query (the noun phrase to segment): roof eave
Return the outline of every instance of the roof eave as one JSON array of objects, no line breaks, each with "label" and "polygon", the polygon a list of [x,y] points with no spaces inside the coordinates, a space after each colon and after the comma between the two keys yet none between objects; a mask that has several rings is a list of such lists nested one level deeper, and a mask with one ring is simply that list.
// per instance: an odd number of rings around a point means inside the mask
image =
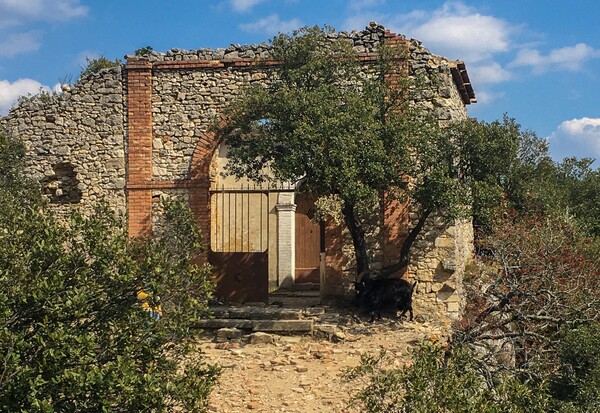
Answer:
[{"label": "roof eave", "polygon": [[467,72],[465,64],[463,61],[456,61],[451,63],[451,71],[453,79],[456,85],[462,100],[464,104],[468,105],[477,102],[474,91]]}]

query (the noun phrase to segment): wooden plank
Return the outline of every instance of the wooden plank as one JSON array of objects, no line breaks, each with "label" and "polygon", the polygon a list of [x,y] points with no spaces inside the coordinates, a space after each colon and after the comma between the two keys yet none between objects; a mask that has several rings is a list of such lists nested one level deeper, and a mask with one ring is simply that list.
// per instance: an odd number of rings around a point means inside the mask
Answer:
[{"label": "wooden plank", "polygon": [[295,224],[296,228],[295,233],[296,238],[295,247],[295,260],[296,264],[295,279],[295,283],[305,283],[309,282],[317,284],[320,282],[320,268],[321,236],[320,225],[312,221],[309,217],[311,210],[315,208],[311,197],[301,194],[297,196],[296,203]]}]

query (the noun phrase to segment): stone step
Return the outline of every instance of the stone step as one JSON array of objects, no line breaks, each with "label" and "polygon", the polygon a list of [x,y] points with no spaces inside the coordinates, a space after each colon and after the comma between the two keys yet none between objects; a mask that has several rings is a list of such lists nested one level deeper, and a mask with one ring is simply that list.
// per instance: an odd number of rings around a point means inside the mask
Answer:
[{"label": "stone step", "polygon": [[241,330],[246,330],[254,332],[265,332],[285,334],[312,334],[314,323],[312,319],[297,320],[256,320],[234,319],[214,319],[201,320],[194,326],[202,329],[208,329],[212,330],[226,328],[235,328]]},{"label": "stone step", "polygon": [[294,309],[290,308],[284,308],[271,306],[269,307],[245,306],[236,307],[230,306],[224,306],[222,307],[212,307],[211,309],[215,317],[215,318],[228,319],[266,320],[298,320],[303,318],[303,310],[298,308]]},{"label": "stone step", "polygon": [[313,329],[313,320],[258,320],[254,322],[253,331],[280,333],[312,333]]},{"label": "stone step", "polygon": [[310,283],[303,283],[293,284],[291,287],[287,288],[287,290],[299,292],[310,291],[314,291],[319,292],[320,290],[320,284],[316,283],[312,283],[308,282]]},{"label": "stone step", "polygon": [[290,296],[313,297],[320,297],[320,290],[317,288],[310,288],[310,285],[305,287],[299,287],[301,288],[295,286],[291,288],[285,289],[279,289],[270,293],[269,292],[269,296]]},{"label": "stone step", "polygon": [[328,321],[337,316],[337,314],[328,313],[326,307],[321,306],[302,308],[284,308],[273,306],[215,306],[211,307],[214,318],[200,320],[194,327],[206,330],[235,329],[243,330],[247,332],[262,332],[286,334],[312,334],[314,330],[314,325],[326,320]]},{"label": "stone step", "polygon": [[320,291],[316,290],[304,290],[300,291],[292,290],[279,290],[269,294],[269,304],[290,308],[304,308],[314,306],[319,306],[321,303]]},{"label": "stone step", "polygon": [[198,321],[193,327],[201,329],[209,330],[213,330],[225,328],[234,328],[242,330],[252,330],[253,326],[253,320],[238,319],[220,318],[214,318],[212,319],[206,319]]}]

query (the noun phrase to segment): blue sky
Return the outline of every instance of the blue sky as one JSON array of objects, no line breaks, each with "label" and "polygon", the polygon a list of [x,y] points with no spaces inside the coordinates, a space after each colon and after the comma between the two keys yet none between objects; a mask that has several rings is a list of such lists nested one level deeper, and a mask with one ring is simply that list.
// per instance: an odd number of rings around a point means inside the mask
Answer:
[{"label": "blue sky", "polygon": [[330,25],[339,30],[363,29],[370,21],[376,21],[396,32],[419,39],[434,53],[465,61],[479,102],[469,107],[470,116],[488,121],[499,119],[506,113],[526,128],[549,140],[552,154],[557,159],[567,156],[600,158],[600,2],[583,0],[482,0],[476,1],[372,0],[46,0],[0,0],[0,114],[5,114],[19,94],[35,93],[40,87],[52,89],[61,81],[76,80],[87,59],[102,56],[113,59],[132,53],[138,48],[150,45],[158,51],[180,48],[187,49],[227,47],[231,43],[259,43],[267,40],[280,31],[287,32],[303,25]]}]

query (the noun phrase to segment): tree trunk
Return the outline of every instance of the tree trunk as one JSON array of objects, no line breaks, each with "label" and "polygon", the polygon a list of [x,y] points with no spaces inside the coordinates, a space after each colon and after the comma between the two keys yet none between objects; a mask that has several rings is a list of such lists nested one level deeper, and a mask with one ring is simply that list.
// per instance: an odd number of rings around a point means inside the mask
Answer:
[{"label": "tree trunk", "polygon": [[370,268],[369,260],[368,256],[364,229],[358,221],[354,212],[354,205],[351,205],[349,202],[345,201],[342,211],[346,225],[351,235],[355,252],[356,266],[356,281],[359,281],[365,277],[369,278]]}]

